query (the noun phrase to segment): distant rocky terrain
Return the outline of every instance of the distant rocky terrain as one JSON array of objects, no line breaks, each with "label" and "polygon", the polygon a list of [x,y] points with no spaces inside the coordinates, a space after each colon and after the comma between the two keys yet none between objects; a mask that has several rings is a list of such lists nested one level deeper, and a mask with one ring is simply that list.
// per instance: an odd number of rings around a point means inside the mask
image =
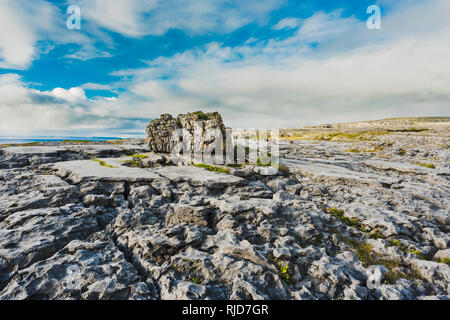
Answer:
[{"label": "distant rocky terrain", "polygon": [[[162,147],[157,141],[131,140],[108,142],[56,142],[0,147],[0,299],[374,299],[450,299],[450,143],[450,119],[417,119],[398,120],[280,130],[280,165],[274,168],[269,165],[235,165],[227,166],[195,165],[174,166],[169,154],[149,151],[149,146]],[[157,126],[151,126],[147,132],[152,133]]]}]

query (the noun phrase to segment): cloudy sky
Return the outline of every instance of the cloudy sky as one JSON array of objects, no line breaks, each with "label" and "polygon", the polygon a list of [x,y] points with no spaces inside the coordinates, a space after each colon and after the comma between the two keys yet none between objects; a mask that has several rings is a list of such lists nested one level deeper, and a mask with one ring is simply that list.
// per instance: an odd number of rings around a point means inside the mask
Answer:
[{"label": "cloudy sky", "polygon": [[[0,0],[0,136],[21,136],[42,134],[130,135],[143,132],[147,121],[164,113],[176,114],[199,110],[221,112],[227,125],[242,128],[298,127],[304,125],[377,119],[398,116],[450,116],[450,0],[245,0],[81,0],[61,1],[39,0]],[[366,23],[368,17],[367,8],[375,3],[382,9],[381,30],[368,30]],[[75,4],[81,8],[81,30],[67,29],[67,7]]]}]

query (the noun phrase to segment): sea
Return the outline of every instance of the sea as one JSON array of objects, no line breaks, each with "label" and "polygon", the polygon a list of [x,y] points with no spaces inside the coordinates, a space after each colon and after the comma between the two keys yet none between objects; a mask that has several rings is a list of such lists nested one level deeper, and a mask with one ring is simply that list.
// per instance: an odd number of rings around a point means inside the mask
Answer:
[{"label": "sea", "polygon": [[90,137],[74,136],[72,137],[49,137],[27,138],[0,138],[0,144],[20,144],[38,142],[48,142],[69,141],[90,141],[94,142],[96,141],[119,140],[125,138],[113,137]]}]

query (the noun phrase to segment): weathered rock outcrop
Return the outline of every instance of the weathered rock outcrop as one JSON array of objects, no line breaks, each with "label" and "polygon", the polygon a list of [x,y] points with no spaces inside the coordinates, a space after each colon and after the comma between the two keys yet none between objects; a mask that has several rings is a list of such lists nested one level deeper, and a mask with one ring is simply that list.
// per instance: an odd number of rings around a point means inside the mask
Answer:
[{"label": "weathered rock outcrop", "polygon": [[[218,112],[206,113],[199,111],[194,113],[181,114],[176,118],[169,114],[164,114],[158,119],[152,120],[148,125],[146,131],[148,135],[145,142],[150,151],[161,153],[171,153],[177,144],[182,138],[186,143],[189,150],[202,151],[206,150],[211,143],[215,140],[214,130],[219,130],[225,142],[226,138],[226,130],[221,116]],[[184,130],[183,136],[178,140],[173,138],[174,134],[178,129]]]}]

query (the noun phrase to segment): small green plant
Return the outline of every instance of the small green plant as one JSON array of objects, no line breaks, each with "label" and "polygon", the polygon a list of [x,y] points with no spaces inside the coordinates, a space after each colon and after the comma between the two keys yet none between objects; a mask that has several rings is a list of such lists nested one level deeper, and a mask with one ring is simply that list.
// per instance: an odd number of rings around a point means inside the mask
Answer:
[{"label": "small green plant", "polygon": [[450,265],[450,258],[444,258],[440,260],[440,263],[444,263],[445,264]]},{"label": "small green plant", "polygon": [[404,156],[406,153],[406,151],[402,149],[401,150],[400,149],[398,153],[400,154],[398,155]]},{"label": "small green plant", "polygon": [[432,169],[435,169],[435,166],[433,164],[420,162],[416,162],[415,164],[420,166]]},{"label": "small green plant", "polygon": [[291,277],[289,271],[289,266],[287,265],[281,265],[281,263],[278,263],[279,269],[279,271],[283,280],[287,283],[290,284],[291,281]]},{"label": "small green plant", "polygon": [[406,248],[401,244],[399,240],[395,239],[391,241],[390,245],[393,246],[398,247],[400,250],[405,251],[406,251]]},{"label": "small green plant", "polygon": [[372,239],[383,239],[384,237],[381,232],[379,228],[378,228],[374,230],[370,233],[369,237]]},{"label": "small green plant", "polygon": [[200,285],[202,281],[200,277],[197,277],[195,276],[191,278],[191,282],[198,285],[199,283]]},{"label": "small green plant", "polygon": [[338,209],[334,207],[332,208],[325,208],[324,206],[323,211],[325,212],[332,215],[337,218],[343,222],[347,225],[353,227],[359,227],[360,225],[358,219],[354,218],[349,218],[344,215],[344,211],[342,209]]},{"label": "small green plant", "polygon": [[132,155],[131,157],[139,159],[147,159],[148,157],[148,155],[144,154],[135,154],[137,155]]},{"label": "small green plant", "polygon": [[407,250],[407,252],[412,253],[417,256],[417,258],[421,260],[425,260],[425,258],[422,254],[422,253],[415,249],[411,249]]},{"label": "small green plant", "polygon": [[98,159],[91,159],[91,161],[98,162],[101,166],[109,168],[117,168],[119,167],[108,165],[105,161]]},{"label": "small green plant", "polygon": [[214,166],[201,163],[197,164],[194,164],[194,167],[203,168],[209,171],[222,173],[226,173],[228,174],[230,173],[230,169],[222,167]]},{"label": "small green plant", "polygon": [[283,265],[278,259],[274,257],[269,253],[268,252],[267,257],[268,261],[276,266],[279,272],[282,279],[288,284],[292,284],[291,277],[289,270],[289,266],[287,265]]},{"label": "small green plant", "polygon": [[193,112],[193,114],[197,116],[199,120],[208,120],[208,116],[204,113],[201,111],[196,111],[198,112]]},{"label": "small green plant", "polygon": [[137,168],[145,168],[145,167],[142,162],[141,162],[139,158],[137,158],[132,160],[128,162],[127,161],[127,165],[130,167]]},{"label": "small green plant", "polygon": [[333,208],[324,208],[324,210],[325,212],[333,215],[334,216],[341,216],[345,213],[344,212],[342,209],[338,209],[335,207],[331,207]]},{"label": "small green plant", "polygon": [[357,153],[361,153],[361,151],[357,149],[348,149],[344,151],[346,152]]}]

